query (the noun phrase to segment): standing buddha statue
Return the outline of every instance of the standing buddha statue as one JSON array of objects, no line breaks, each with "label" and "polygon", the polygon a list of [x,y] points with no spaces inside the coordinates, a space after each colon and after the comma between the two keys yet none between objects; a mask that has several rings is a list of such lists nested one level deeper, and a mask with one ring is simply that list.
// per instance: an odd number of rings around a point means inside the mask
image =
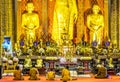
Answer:
[{"label": "standing buddha statue", "polygon": [[63,44],[62,43],[62,36],[65,31],[69,36],[69,40],[72,40],[73,38],[73,26],[75,22],[76,24],[77,16],[78,12],[77,11],[76,0],[56,0],[54,11],[53,25],[52,32],[52,39],[59,45]]},{"label": "standing buddha statue", "polygon": [[23,13],[22,16],[22,26],[25,30],[25,34],[26,38],[25,38],[27,43],[25,44],[29,45],[32,45],[33,42],[36,38],[35,32],[36,30],[39,26],[39,18],[38,14],[33,12],[34,8],[34,6],[32,2],[28,2],[30,3],[27,3],[26,7],[27,13]]},{"label": "standing buddha statue", "polygon": [[98,5],[93,5],[92,12],[93,10],[93,13],[87,16],[87,26],[90,31],[90,43],[94,42],[92,41],[97,41],[99,45],[101,43],[102,43],[103,34],[104,22],[104,18],[102,14],[99,14],[100,8]]}]

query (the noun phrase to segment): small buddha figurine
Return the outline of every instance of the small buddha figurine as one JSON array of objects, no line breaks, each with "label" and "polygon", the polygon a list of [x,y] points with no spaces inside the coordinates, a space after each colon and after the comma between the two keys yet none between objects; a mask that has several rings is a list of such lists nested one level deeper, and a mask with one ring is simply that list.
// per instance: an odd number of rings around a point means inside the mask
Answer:
[{"label": "small buddha figurine", "polygon": [[36,63],[38,63],[34,66],[36,67],[40,67],[41,68],[43,63],[41,57],[39,55]]},{"label": "small buddha figurine", "polygon": [[119,51],[117,48],[114,48],[113,51],[113,55],[115,55],[120,52]]},{"label": "small buddha figurine", "polygon": [[32,67],[32,63],[31,59],[29,55],[28,54],[24,62],[24,66],[25,68],[29,68]]},{"label": "small buddha figurine", "polygon": [[76,49],[76,54],[79,55],[80,55],[81,51],[81,47],[79,46],[77,46]]},{"label": "small buddha figurine", "polygon": [[108,61],[109,68],[113,68],[114,67],[113,63],[113,59],[111,58],[109,58],[109,63]]},{"label": "small buddha figurine", "polygon": [[45,53],[45,52],[44,48],[40,47],[39,50],[40,55],[46,54]]},{"label": "small buddha figurine", "polygon": [[104,55],[107,55],[108,53],[108,51],[105,47],[102,51],[103,56]]},{"label": "small buddha figurine", "polygon": [[97,67],[98,67],[101,61],[101,58],[97,56],[99,55],[97,53],[94,61],[95,61],[96,68]]}]

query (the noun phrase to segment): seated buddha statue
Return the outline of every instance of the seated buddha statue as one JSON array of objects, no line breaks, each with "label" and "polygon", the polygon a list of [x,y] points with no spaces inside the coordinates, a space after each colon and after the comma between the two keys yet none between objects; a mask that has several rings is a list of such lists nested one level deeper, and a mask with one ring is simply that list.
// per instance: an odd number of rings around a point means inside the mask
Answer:
[{"label": "seated buddha statue", "polygon": [[31,59],[29,55],[27,55],[26,59],[25,57],[24,66],[25,68],[29,68],[32,67],[32,63]]},{"label": "seated buddha statue", "polygon": [[41,68],[43,63],[41,57],[39,55],[35,66],[36,67],[37,67]]},{"label": "seated buddha statue", "polygon": [[113,63],[113,59],[111,58],[109,58],[109,60],[108,64],[109,68],[113,68],[114,67]]},{"label": "seated buddha statue", "polygon": [[28,4],[27,2],[26,9],[27,12],[22,14],[22,26],[25,30],[25,34],[26,44],[28,45],[32,45],[33,41],[35,41],[36,37],[36,33],[35,32],[36,30],[39,26],[39,17],[37,13],[33,12],[34,8],[34,6],[32,2],[29,2]]},{"label": "seated buddha statue", "polygon": [[120,52],[119,51],[117,48],[114,48],[113,51],[113,55],[115,55]]},{"label": "seated buddha statue", "polygon": [[103,55],[107,55],[108,53],[108,51],[105,47],[103,50],[102,48],[102,53]]},{"label": "seated buddha statue", "polygon": [[44,48],[40,47],[39,50],[39,54],[41,55],[45,54],[45,52]]}]

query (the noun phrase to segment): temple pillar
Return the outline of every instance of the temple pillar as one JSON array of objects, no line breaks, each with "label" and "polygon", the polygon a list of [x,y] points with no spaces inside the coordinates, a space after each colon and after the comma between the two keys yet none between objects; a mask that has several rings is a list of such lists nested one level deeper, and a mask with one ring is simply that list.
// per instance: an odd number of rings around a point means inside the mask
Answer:
[{"label": "temple pillar", "polygon": [[108,11],[108,0],[104,0],[104,14],[103,12],[104,16],[104,29],[105,27],[104,32],[104,40],[105,38],[109,39],[108,31],[109,33],[108,24],[108,16],[109,18]]},{"label": "temple pillar", "polygon": [[13,48],[16,46],[14,46],[17,41],[17,11],[16,13],[17,9],[17,0],[12,0],[11,4],[12,3],[11,7],[12,9],[11,8],[12,16],[12,40]]},{"label": "temple pillar", "polygon": [[118,23],[119,27],[118,25],[119,29],[119,35],[118,33],[119,37],[119,51],[120,49],[120,0],[118,0],[118,7],[119,5],[118,9],[119,15],[118,14],[118,19],[119,23],[118,21],[119,25]]},{"label": "temple pillar", "polygon": [[1,46],[2,43],[2,39],[1,41],[2,37],[1,33],[2,31],[2,10],[1,12],[2,8],[2,1],[0,1],[0,57],[1,59],[1,55],[2,51],[1,52],[2,48],[2,44]]},{"label": "temple pillar", "polygon": [[48,33],[49,36],[48,39],[51,40],[51,36],[52,32],[53,22],[54,13],[55,1],[57,0],[48,0],[48,12],[47,10],[48,14],[48,28],[49,26],[48,31],[49,35]]},{"label": "temple pillar", "polygon": [[7,27],[6,31],[7,29],[7,34],[6,35],[10,36],[12,40],[12,32],[13,28],[12,30],[13,24],[12,26],[13,21],[12,20],[13,16],[12,3],[13,0],[7,0],[8,2],[6,6],[8,5],[7,12],[8,16],[7,14],[7,25],[8,23]]},{"label": "temple pillar", "polygon": [[13,19],[12,10],[13,12],[12,7],[12,0],[1,0],[3,1],[2,4],[3,5],[2,8],[3,6],[2,11],[2,26],[4,30],[3,29],[4,35],[4,36],[8,36],[12,37],[12,26],[13,28],[12,23],[12,17]]},{"label": "temple pillar", "polygon": [[5,16],[6,18],[5,5],[5,0],[1,0],[3,1],[0,1],[0,17],[1,15],[0,20],[1,18],[0,23],[0,28],[1,32],[0,37],[0,48],[1,46],[0,50],[1,48],[0,52],[2,53],[3,49],[2,50],[2,45],[1,45],[4,39],[4,35],[6,34],[6,28],[5,30],[6,25],[6,21]]},{"label": "temple pillar", "polygon": [[45,41],[47,41],[48,35],[48,11],[47,13],[48,9],[47,10],[48,1],[46,0],[42,0],[42,20],[41,18],[42,22],[42,28],[43,34],[42,39]]},{"label": "temple pillar", "polygon": [[21,9],[22,5],[21,7],[22,3],[21,5],[22,2],[18,0],[17,3],[17,11],[16,9],[17,15],[17,36],[16,34],[17,42],[15,42],[19,45],[20,36],[22,32],[22,28],[20,28],[21,26],[21,13],[18,12],[22,12],[22,7]]},{"label": "temple pillar", "polygon": [[[84,6],[84,0],[77,0],[77,5],[78,3],[77,7],[78,5],[78,18],[76,26],[77,28],[77,38],[76,43],[78,43],[82,41],[82,38],[84,34],[84,28],[85,30],[84,23],[84,8],[85,4]],[[80,4],[82,5],[79,5]]]},{"label": "temple pillar", "polygon": [[119,33],[118,29],[119,31],[118,24],[118,14],[119,10],[118,12],[118,6],[119,0],[109,0],[110,2],[109,6],[110,10],[109,12],[110,14],[109,18],[110,16],[110,22],[109,20],[110,24],[110,36],[112,44],[116,47],[118,47],[119,40],[118,36],[119,37],[118,31]]}]

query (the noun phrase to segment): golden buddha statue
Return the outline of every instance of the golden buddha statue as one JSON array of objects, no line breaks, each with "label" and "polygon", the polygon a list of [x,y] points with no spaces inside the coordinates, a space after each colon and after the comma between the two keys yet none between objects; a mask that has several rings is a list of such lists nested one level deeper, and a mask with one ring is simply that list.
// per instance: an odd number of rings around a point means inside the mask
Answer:
[{"label": "golden buddha statue", "polygon": [[113,63],[113,59],[111,58],[109,58],[109,62],[108,63],[110,68],[113,68],[114,67]]},{"label": "golden buddha statue", "polygon": [[26,7],[27,13],[23,13],[22,16],[22,26],[25,30],[25,35],[26,33],[25,37],[26,35],[26,40],[27,44],[26,42],[27,46],[29,43],[29,45],[33,43],[33,42],[36,38],[35,32],[36,30],[39,26],[39,18],[38,14],[33,12],[34,8],[34,6],[32,2],[28,2],[30,3],[27,3]]},{"label": "golden buddha statue", "polygon": [[41,68],[43,63],[41,58],[42,57],[38,56],[38,59],[37,59],[35,67],[40,67]]},{"label": "golden buddha statue", "polygon": [[25,68],[29,68],[32,67],[32,61],[29,55],[28,54],[24,62],[24,66]]},{"label": "golden buddha statue", "polygon": [[102,41],[103,33],[104,22],[104,18],[102,14],[99,14],[100,8],[98,5],[93,5],[93,8],[92,9],[93,13],[87,16],[87,26],[90,31],[90,43],[94,42],[92,41],[97,41],[99,45]]},{"label": "golden buddha statue", "polygon": [[54,11],[53,25],[52,32],[52,39],[59,45],[63,44],[62,43],[62,39],[61,38],[63,33],[66,32],[66,34],[70,35],[69,36],[69,40],[72,40],[73,38],[73,27],[74,23],[76,23],[78,12],[77,11],[76,0],[56,0]]}]

